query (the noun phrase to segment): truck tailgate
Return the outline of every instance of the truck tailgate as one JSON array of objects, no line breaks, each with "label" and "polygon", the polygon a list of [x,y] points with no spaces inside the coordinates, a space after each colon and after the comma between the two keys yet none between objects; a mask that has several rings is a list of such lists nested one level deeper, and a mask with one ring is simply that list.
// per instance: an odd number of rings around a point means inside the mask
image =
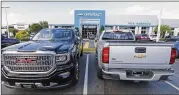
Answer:
[{"label": "truck tailgate", "polygon": [[170,61],[171,50],[171,46],[165,46],[149,45],[113,45],[115,46],[110,45],[109,59],[109,63],[112,64],[135,64],[155,65],[168,65]]}]

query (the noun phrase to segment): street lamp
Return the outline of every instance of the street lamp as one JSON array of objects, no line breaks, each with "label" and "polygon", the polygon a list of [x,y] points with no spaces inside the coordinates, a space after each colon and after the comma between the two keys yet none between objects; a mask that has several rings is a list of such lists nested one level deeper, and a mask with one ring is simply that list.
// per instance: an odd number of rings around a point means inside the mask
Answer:
[{"label": "street lamp", "polygon": [[7,29],[8,35],[8,39],[10,37],[9,28],[7,17],[7,10],[6,9],[11,7],[2,7],[0,8],[5,8],[6,19]]},{"label": "street lamp", "polygon": [[162,10],[161,8],[160,13],[158,17],[158,26],[157,37],[156,42],[159,42],[160,38],[160,30],[161,24],[161,20],[163,9]]}]

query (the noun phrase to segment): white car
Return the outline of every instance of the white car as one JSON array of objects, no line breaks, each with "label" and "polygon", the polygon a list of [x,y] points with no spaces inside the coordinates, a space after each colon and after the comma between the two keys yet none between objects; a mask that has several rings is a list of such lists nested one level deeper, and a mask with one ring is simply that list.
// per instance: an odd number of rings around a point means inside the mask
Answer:
[{"label": "white car", "polygon": [[149,35],[150,40],[155,41],[156,41],[157,37],[157,35],[155,34],[153,35]]}]

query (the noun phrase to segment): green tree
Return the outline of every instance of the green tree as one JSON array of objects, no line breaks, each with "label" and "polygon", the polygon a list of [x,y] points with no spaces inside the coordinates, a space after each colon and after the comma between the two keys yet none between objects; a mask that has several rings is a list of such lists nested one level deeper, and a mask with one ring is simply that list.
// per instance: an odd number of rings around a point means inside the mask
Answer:
[{"label": "green tree", "polygon": [[18,30],[14,28],[9,28],[9,33],[10,31],[13,35],[14,36],[15,36]]},{"label": "green tree", "polygon": [[29,36],[25,30],[22,30],[17,32],[15,37],[17,37],[15,38],[21,41],[27,41],[29,38]]},{"label": "green tree", "polygon": [[43,30],[44,28],[48,28],[48,22],[46,21],[41,21],[38,23],[42,26]]},{"label": "green tree", "polygon": [[38,23],[35,23],[31,25],[29,30],[29,34],[34,33],[36,33],[40,31],[43,27]]},{"label": "green tree", "polygon": [[[169,25],[161,25],[160,28],[160,35],[163,39],[167,30],[167,33],[171,33],[171,29]],[[157,33],[158,29],[158,25],[156,28],[155,26],[154,32]]]},{"label": "green tree", "polygon": [[29,36],[31,33],[30,29],[26,29],[25,31]]},{"label": "green tree", "polygon": [[100,33],[101,32],[104,30],[104,26],[102,25],[100,29]]}]

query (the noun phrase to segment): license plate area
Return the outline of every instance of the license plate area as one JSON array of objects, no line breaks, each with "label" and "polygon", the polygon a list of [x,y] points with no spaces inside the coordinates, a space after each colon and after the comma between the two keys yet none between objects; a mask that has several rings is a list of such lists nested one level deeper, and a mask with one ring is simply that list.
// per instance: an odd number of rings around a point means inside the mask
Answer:
[{"label": "license plate area", "polygon": [[36,83],[20,83],[20,86],[23,88],[36,88],[38,87],[34,84]]},{"label": "license plate area", "polygon": [[150,78],[154,75],[153,74],[152,72],[147,70],[148,71],[142,70],[126,70],[126,77],[129,78]]}]

